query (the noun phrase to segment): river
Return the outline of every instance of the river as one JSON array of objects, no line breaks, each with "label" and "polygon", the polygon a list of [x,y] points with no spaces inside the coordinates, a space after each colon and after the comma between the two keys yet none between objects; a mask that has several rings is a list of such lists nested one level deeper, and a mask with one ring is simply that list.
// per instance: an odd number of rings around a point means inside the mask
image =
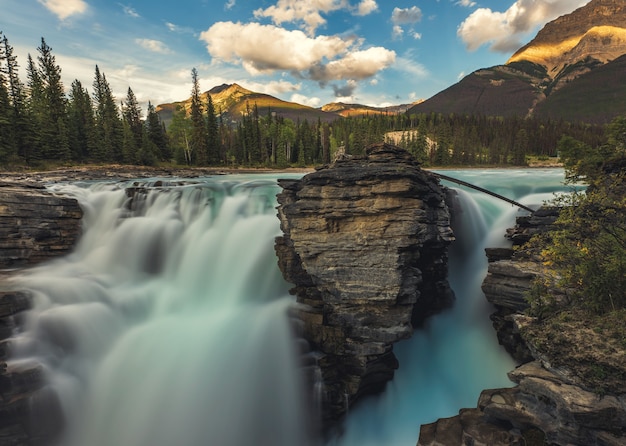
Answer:
[{"label": "river", "polygon": [[[49,387],[59,398],[66,427],[58,446],[242,446],[246,445],[299,446],[316,444],[309,430],[310,410],[304,403],[299,341],[294,338],[288,311],[294,301],[278,269],[272,242],[281,233],[275,211],[278,175],[261,174],[202,178],[56,184],[49,188],[76,197],[84,210],[83,235],[75,250],[69,255],[25,272],[16,280],[34,294],[34,306],[24,317],[24,329],[13,338],[13,361],[44,363]],[[342,437],[331,439],[329,444],[345,446],[383,445],[390,446],[415,445],[421,424],[456,414],[460,408],[475,406],[481,389],[511,385],[505,375],[515,364],[498,345],[488,317],[490,310],[479,288],[487,268],[484,247],[505,246],[504,229],[513,225],[517,209],[492,197],[458,188],[464,210],[450,255],[450,281],[458,300],[453,308],[433,318],[409,340],[395,346],[401,367],[385,392],[351,408]],[[445,171],[450,175],[530,205],[540,204],[555,192],[566,191],[561,169]]]}]

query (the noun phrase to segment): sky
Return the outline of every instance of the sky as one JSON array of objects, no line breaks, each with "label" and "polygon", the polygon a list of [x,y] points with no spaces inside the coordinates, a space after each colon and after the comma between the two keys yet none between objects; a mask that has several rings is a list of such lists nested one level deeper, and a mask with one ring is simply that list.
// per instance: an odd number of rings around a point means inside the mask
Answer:
[{"label": "sky", "polygon": [[247,89],[315,107],[333,102],[356,103],[374,106],[398,105],[428,98],[452,85],[475,70],[505,63],[514,52],[532,39],[544,24],[589,2],[585,0],[180,0],[0,0],[0,28],[18,56],[20,75],[25,78],[28,53],[35,59],[43,36],[56,58],[67,90],[76,78],[91,91],[96,64],[106,77],[117,100],[124,100],[129,86],[141,104],[161,104],[187,99],[191,93],[191,69],[197,68],[201,92],[219,85],[236,83]]}]

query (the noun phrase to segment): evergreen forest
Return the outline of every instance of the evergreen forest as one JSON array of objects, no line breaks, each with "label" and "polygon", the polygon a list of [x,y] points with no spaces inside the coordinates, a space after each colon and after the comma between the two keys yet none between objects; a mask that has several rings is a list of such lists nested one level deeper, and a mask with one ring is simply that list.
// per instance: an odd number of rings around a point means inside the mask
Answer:
[{"label": "evergreen forest", "polygon": [[0,167],[62,165],[96,163],[143,165],[170,164],[196,166],[236,167],[240,166],[281,168],[329,163],[339,153],[359,155],[369,144],[386,141],[407,149],[426,166],[524,166],[530,156],[548,159],[556,156],[561,138],[572,138],[591,147],[599,147],[606,143],[606,129],[602,126],[558,120],[540,120],[535,118],[429,114],[410,115],[402,113],[373,114],[351,117],[339,117],[330,122],[285,119],[270,109],[259,109],[255,103],[248,103],[241,119],[231,120],[223,110],[216,110],[210,95],[202,101],[197,70],[191,69],[191,99],[189,107],[179,107],[167,129],[154,106],[149,102],[144,113],[130,85],[124,98],[115,98],[104,73],[96,65],[91,89],[75,79],[68,89],[62,82],[61,71],[51,48],[42,37],[35,59],[29,54],[26,62],[24,82],[19,72],[21,67],[6,36],[0,30]]}]

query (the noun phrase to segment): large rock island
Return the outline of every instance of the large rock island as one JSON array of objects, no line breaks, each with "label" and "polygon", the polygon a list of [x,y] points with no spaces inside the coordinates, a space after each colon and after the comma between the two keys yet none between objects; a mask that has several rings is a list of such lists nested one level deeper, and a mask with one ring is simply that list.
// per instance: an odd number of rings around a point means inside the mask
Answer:
[{"label": "large rock island", "polygon": [[349,406],[362,396],[380,391],[399,365],[393,353],[393,343],[409,337],[425,318],[449,305],[454,298],[447,281],[447,247],[453,239],[445,191],[434,176],[422,170],[407,151],[387,144],[378,144],[367,148],[365,156],[340,159],[298,180],[280,180],[283,192],[278,195],[278,213],[284,235],[275,241],[280,268],[287,280],[295,285],[294,291],[300,304],[298,317],[302,322],[302,335],[316,352],[324,386],[322,398],[322,421],[326,428],[343,415]]}]

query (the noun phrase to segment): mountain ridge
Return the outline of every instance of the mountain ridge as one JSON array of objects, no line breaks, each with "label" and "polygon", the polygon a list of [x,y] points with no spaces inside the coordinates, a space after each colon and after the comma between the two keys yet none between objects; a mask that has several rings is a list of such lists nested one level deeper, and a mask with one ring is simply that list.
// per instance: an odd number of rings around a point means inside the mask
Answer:
[{"label": "mountain ridge", "polygon": [[[617,116],[626,113],[626,105],[614,95],[607,93],[607,88],[621,93],[626,87],[626,77],[617,75],[624,69],[621,57],[626,54],[626,0],[592,0],[587,5],[547,23],[530,42],[514,53],[505,64],[477,70],[453,85],[420,104],[410,109],[410,113],[434,112],[443,113],[480,113],[499,116],[547,116],[591,123],[605,123]],[[592,103],[579,107],[581,98]],[[587,81],[589,75],[594,79],[593,83]],[[568,94],[558,93],[562,88]]]}]

